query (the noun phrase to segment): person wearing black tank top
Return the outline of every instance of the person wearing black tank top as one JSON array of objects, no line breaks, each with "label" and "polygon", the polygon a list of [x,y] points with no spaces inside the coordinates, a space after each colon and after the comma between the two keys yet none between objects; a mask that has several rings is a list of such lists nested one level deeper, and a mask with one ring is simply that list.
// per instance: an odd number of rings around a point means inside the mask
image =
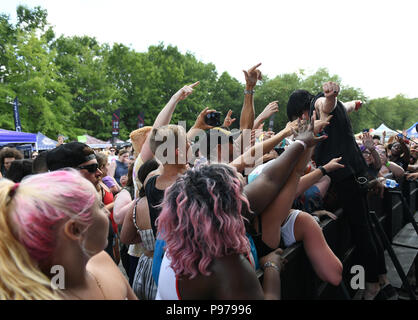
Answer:
[{"label": "person wearing black tank top", "polygon": [[[145,193],[148,203],[151,226],[154,232],[155,238],[157,229],[155,222],[161,210],[160,205],[163,199],[165,190],[171,186],[177,179],[181,175],[188,169],[187,160],[187,155],[190,145],[187,140],[186,133],[183,127],[176,125],[168,125],[152,129],[150,136],[150,147],[153,153],[162,165],[162,171],[151,173],[144,182],[145,189]],[[166,147],[165,152],[160,152],[159,147]],[[173,159],[170,159],[170,154],[174,155]]]},{"label": "person wearing black tank top", "polygon": [[[371,222],[368,214],[366,195],[361,192],[355,178],[364,175],[367,167],[361,152],[355,140],[350,120],[348,114],[353,111],[357,111],[362,106],[362,102],[357,100],[344,103],[337,100],[340,89],[339,85],[333,82],[328,82],[323,85],[323,92],[315,96],[305,90],[297,90],[292,93],[287,104],[287,114],[290,121],[299,117],[307,119],[315,112],[318,120],[333,115],[329,125],[323,131],[329,138],[322,141],[315,146],[315,161],[318,166],[324,165],[333,158],[342,156],[342,163],[345,167],[329,174],[332,180],[332,187],[336,192],[341,206],[348,216],[353,238],[361,260],[361,264],[365,269],[366,287],[363,299],[378,299],[394,291],[387,279],[383,249],[371,228]],[[375,187],[381,189],[382,185],[378,183]]]}]

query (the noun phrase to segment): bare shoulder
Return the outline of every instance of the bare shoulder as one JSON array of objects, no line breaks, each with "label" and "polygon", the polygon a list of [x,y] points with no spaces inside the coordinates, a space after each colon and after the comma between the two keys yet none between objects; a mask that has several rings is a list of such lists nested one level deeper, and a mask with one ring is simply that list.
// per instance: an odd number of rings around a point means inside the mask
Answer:
[{"label": "bare shoulder", "polygon": [[253,268],[248,260],[242,255],[233,254],[235,255],[230,255],[217,259],[213,260],[212,270],[217,274],[218,288],[218,298],[223,299],[263,299],[262,289],[254,269]]},{"label": "bare shoulder", "polygon": [[144,187],[145,187],[150,178],[154,177],[152,176],[160,175],[161,173],[161,165],[160,167],[153,171],[149,173],[144,181]]},{"label": "bare shoulder", "polygon": [[120,271],[118,267],[110,256],[104,251],[102,251],[91,258],[87,264],[87,270],[91,272],[96,272],[100,273],[104,272],[108,272],[118,276],[119,277],[123,277],[123,275]]},{"label": "bare shoulder", "polygon": [[122,201],[125,205],[125,201],[127,205],[131,200],[132,201],[130,193],[125,189],[123,189],[118,193],[116,194],[114,200],[116,204],[116,201],[121,203]]},{"label": "bare shoulder", "polygon": [[127,299],[132,298],[132,290],[127,280],[117,266],[110,256],[104,251],[102,251],[94,256],[90,259],[86,266],[87,270],[93,274],[102,290],[106,300],[123,300]]},{"label": "bare shoulder", "polygon": [[148,206],[147,197],[145,196],[141,198],[140,198],[137,203],[137,209],[141,209],[148,208]]}]

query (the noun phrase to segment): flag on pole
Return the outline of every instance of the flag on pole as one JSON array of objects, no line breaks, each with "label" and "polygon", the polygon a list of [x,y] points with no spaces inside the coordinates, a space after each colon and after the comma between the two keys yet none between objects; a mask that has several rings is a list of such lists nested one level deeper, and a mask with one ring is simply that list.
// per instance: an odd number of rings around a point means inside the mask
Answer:
[{"label": "flag on pole", "polygon": [[138,128],[142,128],[144,125],[144,112],[140,112],[138,116]]},{"label": "flag on pole", "polygon": [[18,98],[16,97],[14,100],[13,107],[14,117],[15,127],[15,131],[21,132],[22,131],[20,119],[19,112]]},{"label": "flag on pole", "polygon": [[116,138],[119,134],[119,129],[120,113],[120,109],[118,109],[114,111],[112,115],[112,137]]}]

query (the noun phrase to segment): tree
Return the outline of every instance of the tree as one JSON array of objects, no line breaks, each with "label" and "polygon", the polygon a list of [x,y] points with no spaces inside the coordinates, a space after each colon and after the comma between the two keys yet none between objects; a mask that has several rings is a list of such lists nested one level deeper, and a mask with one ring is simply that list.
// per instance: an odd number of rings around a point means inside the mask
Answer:
[{"label": "tree", "polygon": [[82,127],[84,132],[102,139],[108,139],[111,132],[111,118],[112,112],[120,106],[120,93],[116,86],[108,76],[107,63],[109,48],[105,45],[99,45],[95,38],[91,38],[86,36],[67,38],[62,36],[54,42],[52,46],[57,51],[56,61],[62,81],[69,87],[72,98],[69,100],[72,107],[72,122],[80,132]]},{"label": "tree", "polygon": [[[22,129],[31,132],[41,131],[46,134],[52,135],[58,132],[71,132],[71,126],[66,127],[71,111],[69,103],[68,88],[60,82],[53,59],[56,52],[49,50],[45,34],[40,32],[46,25],[46,12],[38,8],[32,11],[19,5],[18,10],[18,23],[15,29],[2,18],[2,33],[6,35],[7,42],[2,47],[2,80],[0,92],[0,108],[1,112],[0,121],[3,128],[14,129],[12,102],[15,97],[19,98]],[[39,24],[39,28],[35,27]]]}]

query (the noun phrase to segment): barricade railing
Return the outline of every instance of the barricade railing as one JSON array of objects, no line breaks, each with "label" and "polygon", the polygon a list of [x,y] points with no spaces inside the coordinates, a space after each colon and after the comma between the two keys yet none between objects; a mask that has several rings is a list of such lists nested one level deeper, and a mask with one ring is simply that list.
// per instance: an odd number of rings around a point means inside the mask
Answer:
[{"label": "barricade railing", "polygon": [[[343,264],[343,284],[337,287],[322,281],[317,277],[304,250],[302,243],[298,242],[289,247],[284,250],[283,256],[287,261],[284,269],[281,274],[281,292],[283,300],[304,299],[342,299],[353,298],[358,289],[351,287],[351,281],[354,275],[351,272],[351,268],[358,263],[356,255],[356,249],[351,238],[349,224],[346,216],[342,209],[338,209],[334,213],[338,218],[334,220],[327,218],[320,222],[321,227],[325,238],[330,247]],[[405,212],[406,208],[399,194],[390,191],[392,190],[386,188],[383,199],[376,195],[369,197],[369,201],[370,211],[374,211],[390,242],[409,221]],[[414,215],[418,207],[417,203],[418,199],[418,181],[401,181],[400,186],[394,190],[402,193],[404,200]],[[261,272],[260,279],[263,277]]]}]

